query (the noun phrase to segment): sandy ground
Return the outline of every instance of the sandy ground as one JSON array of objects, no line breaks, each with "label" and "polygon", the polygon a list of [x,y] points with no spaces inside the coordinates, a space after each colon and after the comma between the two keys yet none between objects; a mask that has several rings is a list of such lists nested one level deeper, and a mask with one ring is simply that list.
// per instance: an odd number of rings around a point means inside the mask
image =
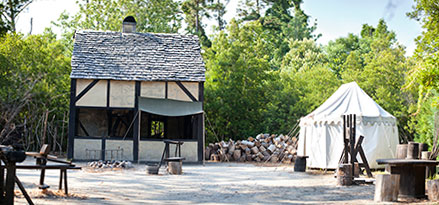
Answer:
[{"label": "sandy ground", "polygon": [[[332,173],[315,172],[295,173],[291,165],[277,167],[238,163],[206,163],[206,165],[183,165],[183,175],[167,175],[164,168],[160,170],[160,175],[147,175],[145,165],[139,164],[132,169],[126,170],[95,172],[86,169],[68,171],[69,191],[73,196],[59,198],[43,196],[36,186],[39,180],[39,171],[33,170],[18,170],[17,175],[30,194],[35,204],[297,204],[320,204],[324,203],[349,204],[373,204],[374,185],[363,185],[344,187],[337,187]],[[59,171],[46,170],[46,184],[51,186],[50,190],[57,192],[59,180]],[[16,204],[27,204],[22,196],[15,199]],[[84,162],[77,165],[85,167]],[[35,163],[28,160],[24,163]]]}]

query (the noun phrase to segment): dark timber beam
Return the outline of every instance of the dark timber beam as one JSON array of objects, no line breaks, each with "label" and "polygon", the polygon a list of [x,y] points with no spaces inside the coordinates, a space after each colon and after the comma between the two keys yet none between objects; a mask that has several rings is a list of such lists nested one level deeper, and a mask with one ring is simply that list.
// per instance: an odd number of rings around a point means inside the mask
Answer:
[{"label": "dark timber beam", "polygon": [[77,110],[75,105],[76,99],[76,79],[71,79],[70,96],[70,104],[69,106],[70,108],[68,134],[68,143],[67,158],[69,159],[73,159],[74,145],[75,130],[76,126]]},{"label": "dark timber beam", "polygon": [[183,91],[192,101],[196,102],[197,100],[190,92],[181,82],[177,81],[176,82],[176,83]]},{"label": "dark timber beam", "polygon": [[140,118],[141,114],[139,110],[139,104],[138,104],[140,93],[141,86],[140,85],[140,81],[136,81],[135,84],[135,112],[134,110],[135,115],[133,116],[135,119],[133,127],[133,160],[134,162],[138,162],[139,149],[140,133]]},{"label": "dark timber beam", "polygon": [[[204,113],[197,115],[197,127],[198,151],[197,149],[198,157],[198,161],[203,163],[204,165],[205,155],[204,149],[205,145],[205,136],[204,117]],[[198,92],[199,90],[198,97],[199,101],[202,102],[204,101],[204,82],[199,82],[199,87]],[[204,111],[204,102],[202,105]]]},{"label": "dark timber beam", "polygon": [[166,81],[165,84],[165,99],[168,99],[168,81]]},{"label": "dark timber beam", "polygon": [[94,80],[88,85],[86,85],[88,86],[77,95],[79,96],[76,96],[75,101],[76,102],[81,98],[92,88],[100,81],[98,80]]},{"label": "dark timber beam", "polygon": [[86,136],[90,136],[85,127],[79,119],[78,118],[78,122],[81,129],[82,129]]}]

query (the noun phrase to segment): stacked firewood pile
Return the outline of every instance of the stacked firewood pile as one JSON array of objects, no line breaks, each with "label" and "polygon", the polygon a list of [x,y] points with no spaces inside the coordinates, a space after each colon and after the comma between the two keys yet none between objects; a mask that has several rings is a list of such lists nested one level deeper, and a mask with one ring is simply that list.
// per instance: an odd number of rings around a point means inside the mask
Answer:
[{"label": "stacked firewood pile", "polygon": [[215,143],[211,143],[206,147],[205,152],[206,160],[209,160],[219,162],[227,162],[231,161],[242,162],[265,162],[278,163],[280,162],[288,164],[294,161],[295,156],[297,152],[297,138],[284,135],[279,135],[259,134],[254,138],[250,137],[246,140],[239,140],[235,142],[231,140],[227,142],[222,141]]},{"label": "stacked firewood pile", "polygon": [[96,169],[115,168],[133,168],[133,166],[131,162],[129,161],[124,161],[126,160],[120,161],[116,160],[108,161],[98,160],[100,161],[95,161],[87,163],[88,167]]}]

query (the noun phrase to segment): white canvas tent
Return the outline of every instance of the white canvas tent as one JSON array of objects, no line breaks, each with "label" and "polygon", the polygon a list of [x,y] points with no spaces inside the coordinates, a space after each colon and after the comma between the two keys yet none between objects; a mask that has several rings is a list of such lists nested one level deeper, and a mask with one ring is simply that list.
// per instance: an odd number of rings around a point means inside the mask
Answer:
[{"label": "white canvas tent", "polygon": [[[399,143],[396,118],[390,114],[381,107],[359,87],[357,83],[353,82],[343,85],[329,98],[318,108],[300,120],[300,129],[298,151],[298,155],[309,156],[307,163],[307,167],[336,169],[343,149],[343,137],[342,133],[343,127],[343,120],[342,115],[353,114],[357,115],[356,121],[357,125],[356,134],[356,140],[361,134],[365,137],[362,145],[371,168],[379,168],[375,159],[388,158],[394,158],[397,144]],[[361,158],[357,157],[360,162]]]}]

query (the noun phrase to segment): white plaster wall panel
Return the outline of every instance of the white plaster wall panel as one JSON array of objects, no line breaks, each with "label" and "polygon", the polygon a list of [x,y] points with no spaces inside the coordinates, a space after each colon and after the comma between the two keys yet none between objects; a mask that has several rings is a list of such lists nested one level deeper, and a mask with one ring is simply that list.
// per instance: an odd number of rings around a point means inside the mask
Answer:
[{"label": "white plaster wall panel", "polygon": [[[89,153],[90,156],[87,156],[87,151],[85,150],[101,150],[101,144],[102,140],[100,139],[75,139],[74,142],[74,154],[73,158],[77,160],[89,160],[100,159],[101,157],[99,152],[95,153],[94,151]],[[95,156],[96,153],[96,158]]]},{"label": "white plaster wall panel", "polygon": [[152,81],[154,82],[141,82],[141,97],[156,98],[163,99],[165,98],[166,84],[165,82],[158,82]]},{"label": "white plaster wall panel", "polygon": [[[198,142],[184,142],[184,143],[181,147],[181,156],[186,158],[185,159],[184,162],[196,162],[198,159],[198,154],[197,152],[198,148],[197,146]],[[175,145],[171,145],[170,148],[170,156],[174,156],[175,150]]]},{"label": "white plaster wall panel", "polygon": [[199,94],[198,89],[199,91],[198,87],[199,89],[199,83],[197,82],[182,82],[182,83],[191,94],[198,100]]},{"label": "white plaster wall panel", "polygon": [[134,107],[135,103],[134,104],[135,98],[135,82],[133,81],[117,81],[111,80],[110,83],[110,107],[127,107],[131,108]]},{"label": "white plaster wall panel", "polygon": [[[133,160],[133,141],[131,140],[106,140],[106,150],[116,150],[123,149],[122,157],[123,158],[118,160]],[[110,152],[107,151],[106,154],[106,160],[110,160],[111,159]],[[114,158],[116,157],[115,155]]]},{"label": "white plaster wall panel", "polygon": [[141,161],[160,161],[164,148],[164,142],[162,141],[140,141],[139,144],[139,158],[137,158]]},{"label": "white plaster wall panel", "polygon": [[[77,107],[78,106],[83,106],[102,107],[106,107],[107,97],[107,81],[105,80],[99,80],[96,85],[95,85],[83,96],[76,102]],[[81,92],[83,90],[94,80],[77,79],[77,87],[76,96],[78,96]]]},{"label": "white plaster wall panel", "polygon": [[178,100],[183,101],[192,101],[184,92],[175,82],[168,82],[168,99]]}]

